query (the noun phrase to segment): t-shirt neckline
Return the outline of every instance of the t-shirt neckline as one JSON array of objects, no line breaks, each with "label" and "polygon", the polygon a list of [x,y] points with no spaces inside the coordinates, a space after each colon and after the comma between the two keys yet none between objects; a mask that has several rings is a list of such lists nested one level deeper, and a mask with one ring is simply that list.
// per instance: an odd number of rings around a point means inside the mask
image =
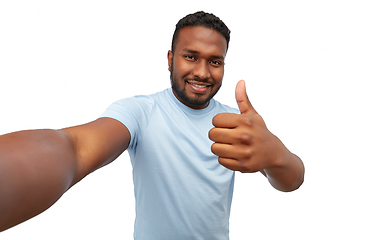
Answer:
[{"label": "t-shirt neckline", "polygon": [[212,98],[209,103],[208,106],[202,109],[194,109],[189,107],[184,104],[179,100],[177,98],[174,94],[172,88],[168,88],[167,91],[169,94],[170,98],[174,101],[177,106],[185,112],[191,114],[195,115],[199,115],[204,114],[210,112],[213,108],[215,104],[215,100]]}]

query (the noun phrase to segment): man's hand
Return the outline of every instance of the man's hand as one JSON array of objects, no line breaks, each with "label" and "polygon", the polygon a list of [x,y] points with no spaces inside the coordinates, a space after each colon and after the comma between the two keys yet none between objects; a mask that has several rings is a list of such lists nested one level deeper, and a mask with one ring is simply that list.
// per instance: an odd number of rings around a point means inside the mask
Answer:
[{"label": "man's hand", "polygon": [[211,148],[213,153],[219,157],[219,162],[225,167],[235,171],[246,172],[253,172],[262,171],[266,168],[279,166],[281,161],[282,156],[285,152],[285,148],[281,142],[268,130],[263,119],[256,111],[251,104],[246,93],[245,83],[242,79],[236,86],[235,95],[238,106],[241,114],[227,113],[217,114],[213,119],[213,124],[215,128],[211,129],[209,133],[209,137],[214,143]]},{"label": "man's hand", "polygon": [[227,113],[221,113],[216,115],[213,119],[213,125],[216,126],[209,131],[209,138],[214,142],[211,147],[212,152],[219,157],[219,163],[229,169],[242,172],[262,172],[276,189],[283,191],[291,191],[296,189],[302,184],[304,176],[304,167],[302,161],[288,150],[279,139],[268,130],[262,117],[256,111],[251,104],[246,93],[245,83],[242,79],[236,86],[235,95],[238,106],[241,114]]}]

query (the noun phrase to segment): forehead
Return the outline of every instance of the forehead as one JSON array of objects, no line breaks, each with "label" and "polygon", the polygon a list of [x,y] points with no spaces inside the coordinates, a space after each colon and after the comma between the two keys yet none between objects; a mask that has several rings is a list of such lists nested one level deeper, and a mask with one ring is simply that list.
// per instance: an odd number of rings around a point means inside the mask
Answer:
[{"label": "forehead", "polygon": [[182,51],[185,49],[189,49],[203,53],[210,53],[214,52],[214,54],[218,54],[224,56],[226,55],[227,45],[226,39],[220,33],[215,30],[200,26],[194,26],[190,27],[186,27],[180,30],[178,35],[177,42],[175,47],[176,51]]}]

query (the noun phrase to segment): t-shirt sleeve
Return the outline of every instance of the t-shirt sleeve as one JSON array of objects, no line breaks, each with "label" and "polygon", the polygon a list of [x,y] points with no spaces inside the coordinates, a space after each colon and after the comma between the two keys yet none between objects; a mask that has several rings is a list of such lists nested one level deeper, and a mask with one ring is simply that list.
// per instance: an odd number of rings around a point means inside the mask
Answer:
[{"label": "t-shirt sleeve", "polygon": [[151,99],[145,98],[147,97],[133,97],[125,99],[120,100],[113,103],[99,116],[102,117],[106,117],[115,119],[121,122],[128,130],[131,136],[131,140],[129,146],[132,148],[136,145],[137,141],[141,134],[141,129],[143,129],[143,125],[148,124],[152,104]]}]

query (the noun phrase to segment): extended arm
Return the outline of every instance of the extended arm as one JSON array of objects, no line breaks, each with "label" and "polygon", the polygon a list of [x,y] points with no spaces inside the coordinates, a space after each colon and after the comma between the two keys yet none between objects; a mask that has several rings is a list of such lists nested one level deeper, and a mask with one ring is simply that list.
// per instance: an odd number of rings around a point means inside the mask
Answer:
[{"label": "extended arm", "polygon": [[127,147],[131,137],[126,127],[116,120],[106,118],[102,118],[90,123],[60,130],[29,130],[12,133],[0,136],[0,232],[24,221],[44,211],[57,201],[70,187],[95,170],[109,163],[119,156]]}]

